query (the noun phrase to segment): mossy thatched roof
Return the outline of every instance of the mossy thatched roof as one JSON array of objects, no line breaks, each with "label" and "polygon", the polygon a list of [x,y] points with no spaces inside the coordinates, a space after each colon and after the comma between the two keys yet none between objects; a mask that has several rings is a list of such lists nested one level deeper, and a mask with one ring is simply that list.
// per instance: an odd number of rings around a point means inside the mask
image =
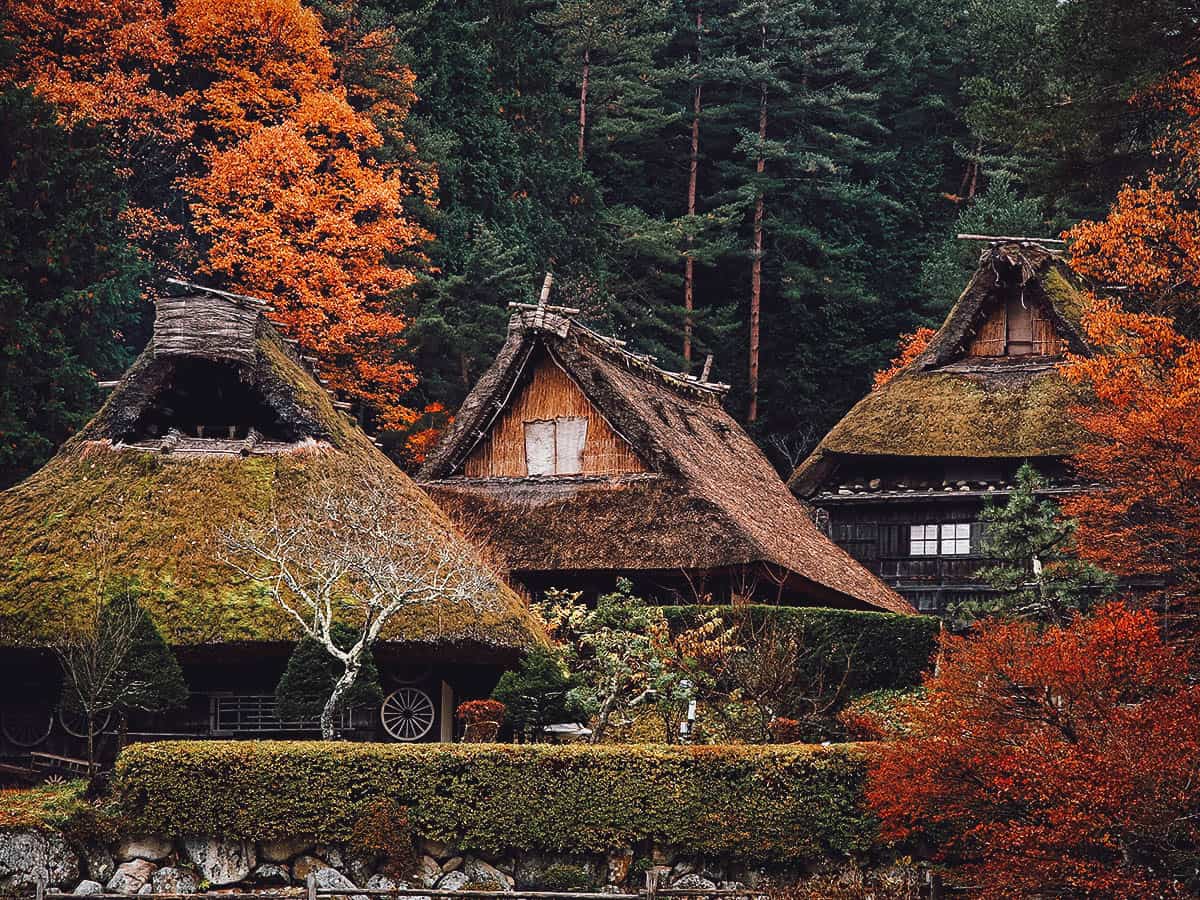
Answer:
[{"label": "mossy thatched roof", "polygon": [[[88,607],[84,599],[94,595],[99,571],[136,577],[148,591],[145,603],[170,644],[189,646],[296,639],[297,629],[259,584],[245,579],[220,559],[223,533],[236,524],[270,508],[288,509],[305,502],[311,484],[382,484],[390,507],[445,542],[464,540],[443,513],[342,414],[269,323],[260,318],[253,334],[253,363],[240,366],[239,373],[297,438],[282,449],[248,455],[197,451],[163,454],[124,443],[140,418],[170,382],[179,354],[155,354],[153,343],[133,365],[93,420],[34,475],[0,495],[0,646],[35,646],[48,643]],[[476,604],[446,604],[404,609],[384,635],[401,644],[457,649],[466,656],[485,652],[512,653],[543,640],[539,625],[513,591],[495,581]]]},{"label": "mossy thatched roof", "polygon": [[1081,328],[1082,298],[1071,271],[1059,257],[1035,245],[1005,244],[985,250],[975,275],[925,350],[896,376],[861,400],[839,421],[789,479],[788,486],[799,496],[810,496],[834,473],[840,460],[852,457],[992,458],[1015,459],[1070,456],[1084,436],[1068,410],[1084,398],[1057,370],[1062,360],[1055,357],[967,357],[967,347],[973,332],[1002,299],[1003,291],[1018,286],[1030,302],[1040,303],[1073,353],[1090,353]]},{"label": "mossy thatched roof", "polygon": [[[454,424],[419,473],[418,480],[463,529],[477,533],[510,571],[680,571],[768,564],[784,570],[809,603],[912,613],[912,606],[817,530],[753,441],[721,406],[722,390],[666,372],[564,316],[527,311],[514,316],[505,347],[460,408]],[[547,354],[570,376],[597,410],[629,443],[651,471],[621,475],[514,478],[471,478],[463,476],[463,462],[529,372]]]}]

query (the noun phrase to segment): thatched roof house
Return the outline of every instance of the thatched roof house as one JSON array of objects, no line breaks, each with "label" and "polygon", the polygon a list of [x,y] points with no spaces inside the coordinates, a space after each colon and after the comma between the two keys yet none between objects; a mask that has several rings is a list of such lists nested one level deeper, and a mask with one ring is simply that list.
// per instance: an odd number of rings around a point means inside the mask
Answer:
[{"label": "thatched roof house", "polygon": [[[271,508],[302,514],[311,484],[380,483],[389,509],[440,541],[464,540],[445,516],[338,407],[309,368],[267,319],[265,303],[204,289],[187,289],[159,300],[153,340],[117,384],[99,413],[38,472],[0,495],[0,647],[44,648],[87,609],[100,572],[137,577],[147,592],[143,603],[183,660],[211,666],[216,660],[253,662],[286,653],[298,630],[259,585],[242,577],[221,558],[223,535],[236,523]],[[494,578],[477,603],[406,608],[384,634],[393,658],[433,664],[507,662],[543,638],[521,599]]]},{"label": "thatched roof house", "polygon": [[[1064,462],[1083,436],[1068,411],[1081,397],[1057,369],[1067,353],[1090,353],[1080,322],[1081,298],[1076,280],[1058,253],[1031,242],[991,245],[981,256],[979,267],[926,349],[909,365],[850,409],[791,476],[788,486],[828,518],[831,535],[858,558],[925,608],[937,602],[929,589],[953,584],[968,590],[976,566],[966,558],[980,555],[982,533],[977,521],[982,496],[1005,496],[1017,465],[1028,459],[1056,482],[1055,490],[1072,490]],[[915,556],[960,557],[948,560],[908,559]]]},{"label": "thatched roof house", "polygon": [[499,563],[532,591],[553,586],[605,590],[618,575],[632,578],[641,589],[662,596],[753,596],[794,602],[911,612],[906,603],[816,530],[756,446],[721,406],[725,386],[662,370],[615,339],[599,335],[569,317],[570,310],[542,306],[518,311],[511,320],[506,345],[460,407],[452,426],[418,473],[418,481],[456,522],[492,547]]}]

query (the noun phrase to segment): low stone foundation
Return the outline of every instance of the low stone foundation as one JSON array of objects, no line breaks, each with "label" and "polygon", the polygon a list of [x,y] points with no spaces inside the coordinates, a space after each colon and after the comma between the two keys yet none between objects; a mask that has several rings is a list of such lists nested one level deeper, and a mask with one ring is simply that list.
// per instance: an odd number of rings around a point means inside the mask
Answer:
[{"label": "low stone foundation", "polygon": [[701,858],[682,851],[655,848],[640,856],[631,847],[604,854],[557,854],[517,851],[497,855],[473,853],[434,841],[419,841],[414,858],[404,865],[378,856],[355,855],[342,846],[325,845],[303,838],[258,843],[201,838],[170,840],[152,836],[130,837],[110,847],[73,848],[60,835],[28,831],[0,833],[0,892],[26,895],[40,879],[52,889],[84,896],[102,893],[196,893],[210,889],[259,890],[302,886],[311,873],[322,888],[435,888],[446,890],[634,891],[642,885],[647,867],[668,867],[667,883],[672,887],[697,889],[759,887],[769,883],[798,883],[816,877],[847,884],[874,884],[899,891],[916,884],[917,872],[910,867],[890,866],[865,871],[855,864],[829,865],[819,873],[793,866],[749,867],[730,862]]}]

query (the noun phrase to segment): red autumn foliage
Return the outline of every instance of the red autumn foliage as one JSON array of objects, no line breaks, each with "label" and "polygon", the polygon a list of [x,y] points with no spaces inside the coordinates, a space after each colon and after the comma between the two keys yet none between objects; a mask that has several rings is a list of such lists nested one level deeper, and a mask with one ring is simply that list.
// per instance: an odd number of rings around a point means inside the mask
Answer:
[{"label": "red autumn foliage", "polygon": [[897,356],[890,360],[889,367],[875,373],[873,381],[873,389],[877,390],[890,381],[924,352],[936,331],[927,327],[921,327],[911,333],[902,334],[898,340],[897,347],[898,351]]},{"label": "red autumn foliage", "polygon": [[927,681],[927,699],[907,710],[904,732],[873,750],[867,798],[881,818],[883,835],[891,840],[925,839],[936,847],[935,858],[951,865],[955,879],[978,885],[978,897],[1067,896],[1122,898],[1192,896],[1200,836],[1200,690],[1189,681],[1187,658],[1162,642],[1154,616],[1112,603],[1100,608],[1095,617],[1040,631],[1033,625],[1016,622],[986,623],[974,637],[942,636],[944,655],[939,671]]},{"label": "red autumn foliage", "polygon": [[1182,333],[1194,329],[1200,308],[1200,71],[1172,74],[1133,101],[1154,106],[1170,122],[1155,145],[1161,161],[1140,186],[1126,185],[1103,221],[1082,223],[1069,232],[1073,268],[1100,285],[1120,285],[1123,305],[1094,298],[1083,321],[1096,356],[1071,360],[1065,374],[1095,397],[1074,414],[1091,438],[1073,461],[1080,478],[1098,487],[1065,500],[1064,512],[1080,521],[1075,543],[1081,556],[1117,574],[1160,576],[1166,583],[1165,595],[1158,598],[1179,614],[1200,594],[1200,343]]},{"label": "red autumn foliage", "polygon": [[502,702],[489,699],[464,701],[456,708],[456,717],[462,724],[472,724],[485,722],[498,724],[503,722],[506,707]]},{"label": "red autumn foliage", "polygon": [[791,743],[798,742],[802,737],[801,723],[795,719],[784,717],[776,717],[771,719],[767,726],[770,737],[772,743]]},{"label": "red autumn foliage", "polygon": [[1074,541],[1083,557],[1118,575],[1156,575],[1164,578],[1172,605],[1178,609],[1186,598],[1200,596],[1200,342],[1183,337],[1168,318],[1125,312],[1111,302],[1097,301],[1084,318],[1091,341],[1101,349],[1093,358],[1075,358],[1065,370],[1068,377],[1087,388],[1093,399],[1075,413],[1091,437],[1072,461],[1078,473],[1095,488],[1064,498],[1063,512],[1079,521]]},{"label": "red autumn foliage", "polygon": [[505,705],[499,701],[488,699],[466,701],[456,708],[456,718],[463,726],[463,741],[469,743],[483,743],[495,740],[503,722],[506,709]]},{"label": "red autumn foliage", "polygon": [[[388,30],[357,31],[351,0],[327,5],[335,29],[298,0],[116,0],[13,0],[0,33],[19,49],[6,74],[55,103],[65,120],[90,119],[111,131],[115,166],[128,177],[132,203],[126,217],[144,251],[166,270],[197,272],[233,289],[271,297],[283,329],[319,360],[319,369],[334,389],[373,408],[383,426],[405,427],[416,417],[400,400],[415,384],[415,373],[400,358],[406,321],[399,302],[424,262],[419,249],[431,237],[405,210],[407,198],[431,204],[437,176],[415,161],[400,128],[413,101],[414,73],[396,62],[396,35]],[[381,125],[406,159],[383,162]],[[346,57],[336,64],[331,49],[334,41]]]}]

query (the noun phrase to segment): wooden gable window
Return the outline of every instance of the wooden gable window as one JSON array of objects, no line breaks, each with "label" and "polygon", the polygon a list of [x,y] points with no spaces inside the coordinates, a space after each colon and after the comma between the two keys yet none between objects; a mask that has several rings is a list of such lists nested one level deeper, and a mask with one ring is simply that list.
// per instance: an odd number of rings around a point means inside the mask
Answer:
[{"label": "wooden gable window", "polygon": [[1067,348],[1067,344],[1058,334],[1052,321],[1040,304],[1020,294],[1015,294],[994,308],[979,328],[969,347],[968,356],[988,356],[1061,355]]},{"label": "wooden gable window", "polygon": [[527,475],[534,476],[582,474],[583,468],[583,452],[586,441],[588,420],[583,417],[559,417],[552,420],[539,420],[524,422],[524,437]]}]

